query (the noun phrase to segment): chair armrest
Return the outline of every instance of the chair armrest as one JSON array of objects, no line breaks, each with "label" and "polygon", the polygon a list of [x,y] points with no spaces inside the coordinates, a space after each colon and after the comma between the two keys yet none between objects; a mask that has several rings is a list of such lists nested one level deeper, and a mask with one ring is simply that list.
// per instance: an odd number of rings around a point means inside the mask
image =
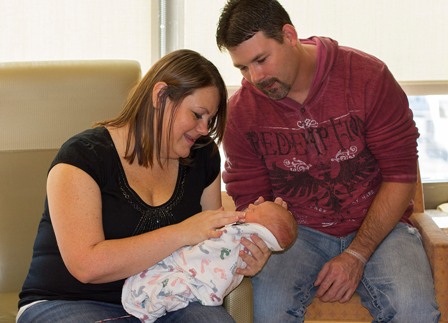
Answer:
[{"label": "chair armrest", "polygon": [[17,314],[18,313],[18,309],[17,305],[19,300],[18,293],[14,292],[1,292],[0,295],[0,322],[3,323],[15,323]]},{"label": "chair armrest", "polygon": [[[253,293],[251,279],[247,277],[244,277],[240,285],[225,297],[223,305],[236,322],[237,323],[253,323]],[[222,200],[222,204],[227,211],[235,210],[235,205],[232,198],[224,191],[221,194]]]},{"label": "chair armrest", "polygon": [[440,322],[448,322],[448,272],[447,268],[448,254],[448,233],[443,231],[432,219],[430,215],[426,213],[414,213],[410,219],[413,224],[419,231],[422,237],[423,244],[431,266],[434,280],[436,298],[439,305],[439,309],[442,315]]},{"label": "chair armrest", "polygon": [[242,282],[239,286],[226,296],[224,300],[223,305],[236,322],[237,323],[253,323],[253,295],[252,284],[250,278],[244,277]]}]

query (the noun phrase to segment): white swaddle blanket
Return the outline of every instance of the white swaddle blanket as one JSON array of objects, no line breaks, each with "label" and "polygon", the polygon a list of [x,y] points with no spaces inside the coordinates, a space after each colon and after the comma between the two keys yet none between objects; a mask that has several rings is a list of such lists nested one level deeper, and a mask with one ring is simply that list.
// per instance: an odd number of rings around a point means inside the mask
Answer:
[{"label": "white swaddle blanket", "polygon": [[139,274],[127,279],[122,289],[122,304],[128,313],[138,318],[143,322],[153,322],[167,312],[176,310],[186,307],[189,302],[198,301],[204,305],[221,305],[225,296],[242,282],[243,276],[234,272],[239,267],[246,267],[244,263],[239,256],[239,251],[245,247],[240,242],[242,237],[249,238],[251,234],[256,234],[263,239],[270,249],[274,251],[282,250],[272,233],[263,226],[253,223],[242,223],[244,224],[228,225],[220,230],[225,231],[220,238],[206,240],[196,245],[181,248],[162,261]]}]

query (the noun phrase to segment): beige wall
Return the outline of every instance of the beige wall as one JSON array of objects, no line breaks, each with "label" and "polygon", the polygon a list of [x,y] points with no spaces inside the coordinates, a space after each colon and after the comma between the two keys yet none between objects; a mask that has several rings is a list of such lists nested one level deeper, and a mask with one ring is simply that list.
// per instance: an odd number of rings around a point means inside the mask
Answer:
[{"label": "beige wall", "polygon": [[[409,81],[448,80],[448,20],[448,1],[444,0],[337,0],[279,0],[288,11],[300,37],[304,38],[314,35],[330,36],[345,45],[361,49],[384,60],[399,81]],[[226,0],[185,0],[185,11],[184,46],[198,50],[211,59],[219,68],[229,85],[238,85],[240,81],[239,72],[233,67],[227,54],[220,53],[215,44],[215,30],[220,11]]]}]

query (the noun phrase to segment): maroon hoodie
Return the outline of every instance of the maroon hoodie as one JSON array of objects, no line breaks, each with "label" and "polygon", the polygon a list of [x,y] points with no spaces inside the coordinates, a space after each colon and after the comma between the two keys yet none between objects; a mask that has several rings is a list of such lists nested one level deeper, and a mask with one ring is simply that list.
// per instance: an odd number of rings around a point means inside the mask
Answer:
[{"label": "maroon hoodie", "polygon": [[[234,199],[238,209],[243,209],[261,195],[270,200],[278,196],[284,199],[300,225],[304,225],[337,236],[343,236],[359,228],[379,188],[382,181],[410,183],[416,181],[418,131],[413,120],[406,96],[384,63],[372,56],[351,48],[339,46],[337,42],[328,38],[313,37],[300,42],[317,45],[317,70],[308,96],[302,105],[289,98],[272,100],[244,79],[241,88],[230,98],[228,120],[223,145],[227,156],[223,176],[227,191]],[[401,219],[406,222],[412,211],[412,202]]]}]

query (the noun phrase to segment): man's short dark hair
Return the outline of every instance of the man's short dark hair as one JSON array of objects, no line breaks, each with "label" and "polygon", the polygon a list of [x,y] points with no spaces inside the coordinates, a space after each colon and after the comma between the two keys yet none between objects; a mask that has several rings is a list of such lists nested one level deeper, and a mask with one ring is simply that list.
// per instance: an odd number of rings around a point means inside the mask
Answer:
[{"label": "man's short dark hair", "polygon": [[274,39],[282,43],[283,41],[283,33],[282,29],[285,24],[292,24],[288,14],[278,1],[274,0],[229,0],[223,9],[219,20],[216,35],[217,46],[220,50],[232,48],[251,38],[256,33],[262,31],[266,37]]}]

